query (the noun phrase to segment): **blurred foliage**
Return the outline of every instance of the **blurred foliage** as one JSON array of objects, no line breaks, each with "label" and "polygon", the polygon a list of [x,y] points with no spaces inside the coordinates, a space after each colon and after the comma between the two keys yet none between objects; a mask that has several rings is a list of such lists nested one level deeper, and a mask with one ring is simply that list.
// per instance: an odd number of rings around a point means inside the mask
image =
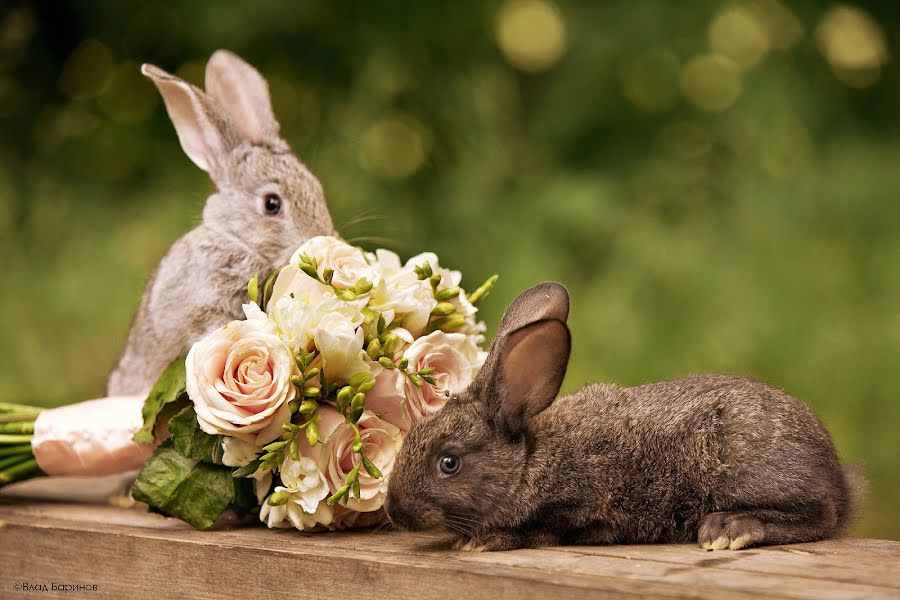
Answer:
[{"label": "blurred foliage", "polygon": [[12,0],[0,16],[0,244],[5,272],[0,314],[2,400],[54,405],[100,396],[147,277],[169,244],[195,222],[211,185],[182,153],[154,88],[138,74],[139,62],[148,61],[200,83],[205,59],[218,47],[229,47],[259,67],[269,79],[284,134],[325,185],[334,217],[345,237],[408,254],[431,248],[475,285],[496,270],[503,276],[483,310],[490,325],[522,288],[548,278],[563,281],[571,288],[574,349],[567,390],[593,378],[630,384],[706,371],[740,373],[763,379],[809,402],[831,430],[844,460],[866,462],[873,489],[858,534],[900,538],[894,511],[900,500],[900,447],[894,437],[900,422],[900,202],[900,144],[898,51],[900,8],[890,3],[842,4],[787,0],[576,2],[529,0],[390,3],[297,2],[261,0],[252,3],[109,1],[43,3]]}]

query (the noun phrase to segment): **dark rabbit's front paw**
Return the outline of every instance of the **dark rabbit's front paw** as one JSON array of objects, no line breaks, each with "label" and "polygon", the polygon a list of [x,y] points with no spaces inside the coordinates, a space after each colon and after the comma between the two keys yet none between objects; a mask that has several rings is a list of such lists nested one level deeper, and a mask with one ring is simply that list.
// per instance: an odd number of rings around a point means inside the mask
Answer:
[{"label": "dark rabbit's front paw", "polygon": [[528,538],[514,532],[501,531],[481,534],[476,538],[465,540],[459,540],[454,544],[453,549],[469,552],[504,551],[535,546]]},{"label": "dark rabbit's front paw", "polygon": [[745,513],[735,512],[718,512],[705,515],[699,530],[698,541],[701,547],[706,550],[722,550],[727,549],[736,550],[750,546],[763,540],[765,532],[763,523],[758,519]]}]

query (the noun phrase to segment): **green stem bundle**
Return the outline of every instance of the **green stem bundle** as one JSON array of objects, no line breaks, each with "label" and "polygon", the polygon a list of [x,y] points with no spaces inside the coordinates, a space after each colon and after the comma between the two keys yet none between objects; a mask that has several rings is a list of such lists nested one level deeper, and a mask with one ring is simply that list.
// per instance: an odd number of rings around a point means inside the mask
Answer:
[{"label": "green stem bundle", "polygon": [[31,444],[34,431],[34,421],[42,409],[30,406],[12,403],[0,402],[0,487],[37,476],[42,473],[35,460]]}]

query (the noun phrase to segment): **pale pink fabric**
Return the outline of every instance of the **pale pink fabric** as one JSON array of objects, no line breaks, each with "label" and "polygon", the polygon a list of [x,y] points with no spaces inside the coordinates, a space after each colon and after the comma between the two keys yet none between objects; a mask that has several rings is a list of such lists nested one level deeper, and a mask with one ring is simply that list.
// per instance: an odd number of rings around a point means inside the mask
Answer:
[{"label": "pale pink fabric", "polygon": [[97,476],[121,473],[139,468],[154,450],[154,444],[144,445],[135,443],[130,439],[142,425],[141,411],[146,395],[110,397],[87,401],[43,411],[36,420],[32,447],[37,464],[49,476]]}]

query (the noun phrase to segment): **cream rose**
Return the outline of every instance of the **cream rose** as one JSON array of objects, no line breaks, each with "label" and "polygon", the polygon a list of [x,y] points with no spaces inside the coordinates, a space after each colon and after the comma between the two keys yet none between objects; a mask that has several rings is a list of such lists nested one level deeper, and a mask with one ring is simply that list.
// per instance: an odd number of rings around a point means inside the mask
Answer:
[{"label": "cream rose", "polygon": [[[187,392],[194,405],[200,427],[207,433],[233,436],[253,445],[260,446],[273,440],[281,434],[281,426],[291,418],[288,402],[294,398],[295,388],[289,379],[296,369],[291,354],[264,318],[250,318],[245,321],[234,321],[193,345],[186,359],[186,384]],[[248,318],[253,313],[248,309]]]},{"label": "cream rose", "polygon": [[411,421],[438,411],[446,402],[450,394],[459,392],[471,383],[484,361],[485,356],[479,349],[472,337],[464,334],[436,331],[414,341],[405,351],[404,356],[409,362],[408,371],[415,372],[428,368],[434,369],[431,375],[436,381],[436,385],[425,384],[420,388],[416,386],[406,377],[397,378],[397,393],[406,398],[406,405]]},{"label": "cream rose", "polygon": [[[387,481],[401,446],[403,437],[399,429],[367,410],[357,423],[366,456],[376,465],[383,475],[380,479],[372,478],[362,466],[359,472],[360,496],[359,500],[352,494],[345,507],[351,510],[361,512],[375,511],[382,507],[387,489]],[[334,493],[342,486],[347,475],[359,462],[359,455],[353,452],[351,447],[354,439],[353,430],[337,410],[329,406],[321,406],[319,410],[319,430],[322,441],[314,447],[310,447],[301,439],[301,453],[315,459],[327,482],[330,492]]]}]

